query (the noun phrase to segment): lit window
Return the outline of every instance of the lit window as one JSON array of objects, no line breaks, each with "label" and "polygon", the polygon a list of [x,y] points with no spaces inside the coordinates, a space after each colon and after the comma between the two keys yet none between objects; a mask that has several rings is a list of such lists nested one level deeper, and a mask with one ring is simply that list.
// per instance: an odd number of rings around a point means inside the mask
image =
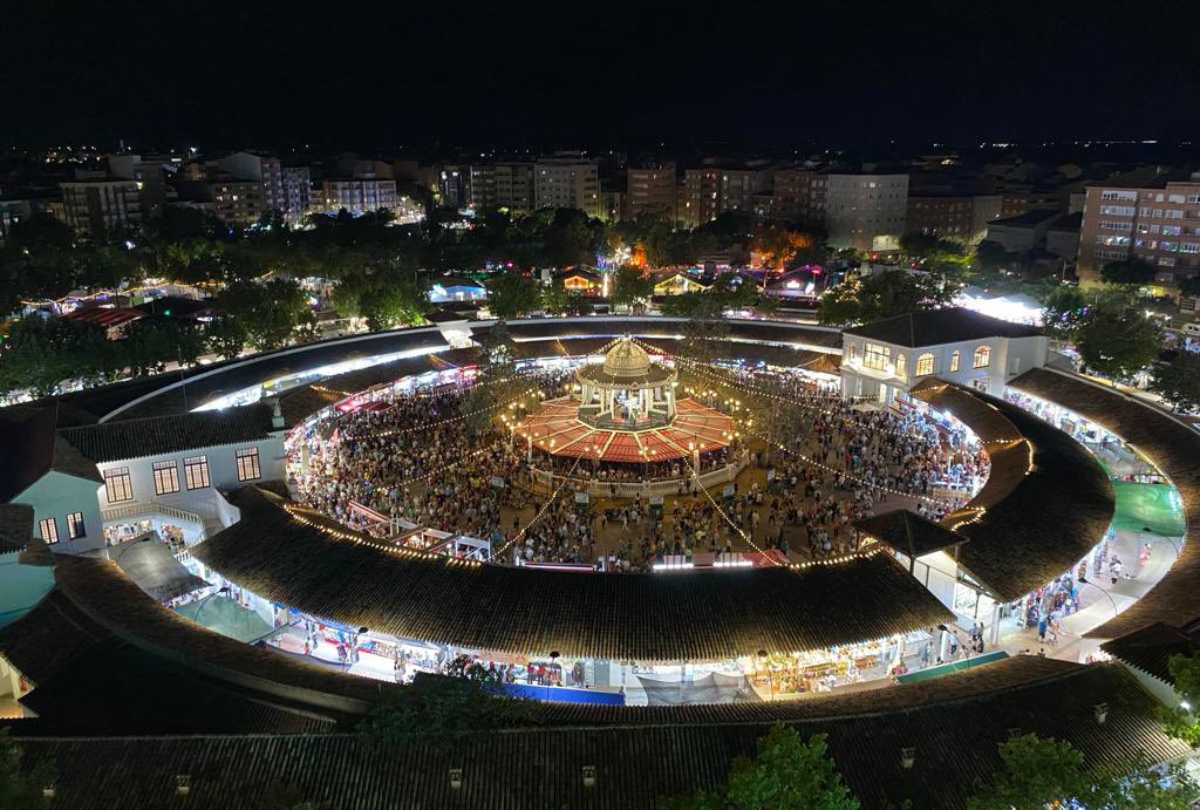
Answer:
[{"label": "lit window", "polygon": [[48,544],[55,544],[59,542],[56,519],[52,517],[41,520],[39,523],[40,536],[43,541]]},{"label": "lit window", "polygon": [[163,495],[176,493],[180,491],[177,464],[173,461],[157,462],[153,464],[153,473],[156,495]]},{"label": "lit window", "polygon": [[188,490],[210,487],[210,480],[208,464],[206,456],[184,458],[185,479]]},{"label": "lit window", "polygon": [[86,533],[83,516],[81,512],[67,513],[68,535],[70,539],[77,539],[84,536]]},{"label": "lit window", "polygon": [[902,379],[906,377],[906,355],[900,353],[896,358],[895,370],[896,376]]},{"label": "lit window", "polygon": [[953,373],[958,371],[960,366],[960,351],[954,351],[951,356],[949,371]]},{"label": "lit window", "polygon": [[863,365],[868,368],[880,371],[886,370],[890,359],[890,348],[875,344],[867,343],[863,361]]},{"label": "lit window", "polygon": [[918,357],[915,370],[916,376],[932,375],[935,371],[935,362],[934,355],[930,353],[925,353]]},{"label": "lit window", "polygon": [[103,474],[106,492],[106,499],[109,504],[125,502],[133,499],[131,480],[128,467],[106,469]]},{"label": "lit window", "polygon": [[973,366],[975,369],[988,367],[990,363],[991,348],[987,346],[980,346],[975,351],[973,357]]},{"label": "lit window", "polygon": [[236,458],[238,477],[239,481],[255,480],[261,478],[259,452],[257,448],[240,449],[236,453]]}]

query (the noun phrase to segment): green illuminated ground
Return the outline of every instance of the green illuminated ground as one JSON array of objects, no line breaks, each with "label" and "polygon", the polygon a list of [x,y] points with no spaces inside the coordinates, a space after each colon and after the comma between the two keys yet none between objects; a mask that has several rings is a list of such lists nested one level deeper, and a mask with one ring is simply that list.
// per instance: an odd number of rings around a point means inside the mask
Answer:
[{"label": "green illuminated ground", "polygon": [[1114,480],[1113,485],[1116,492],[1116,509],[1112,525],[1114,529],[1135,532],[1146,532],[1166,536],[1182,536],[1185,530],[1183,512],[1178,496],[1170,486],[1163,484],[1141,484]]},{"label": "green illuminated ground", "polygon": [[259,638],[270,631],[271,627],[255,612],[242,607],[232,600],[224,597],[215,597],[181,606],[177,611],[183,616],[221,634],[246,642]]}]

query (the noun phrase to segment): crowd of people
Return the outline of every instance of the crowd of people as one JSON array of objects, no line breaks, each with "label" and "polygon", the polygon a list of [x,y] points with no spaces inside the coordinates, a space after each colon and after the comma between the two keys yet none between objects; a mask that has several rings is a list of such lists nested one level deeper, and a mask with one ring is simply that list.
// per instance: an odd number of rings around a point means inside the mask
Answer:
[{"label": "crowd of people", "polygon": [[[505,564],[562,563],[589,564],[610,571],[644,570],[668,555],[776,549],[788,558],[812,558],[855,550],[861,540],[851,526],[889,500],[936,520],[968,498],[987,476],[987,455],[951,425],[938,424],[918,408],[880,409],[861,407],[796,376],[779,374],[744,377],[748,400],[758,395],[775,404],[770,438],[748,434],[743,445],[702,455],[702,471],[727,464],[736,457],[749,463],[730,491],[705,493],[694,484],[690,459],[627,465],[538,455],[531,466],[556,473],[550,487],[530,473],[527,452],[500,423],[468,418],[481,409],[469,386],[451,386],[417,396],[393,395],[374,407],[327,415],[290,444],[290,484],[300,500],[351,527],[368,530],[375,515],[492,541],[494,561]],[[679,477],[679,491],[652,505],[647,497],[619,498],[614,484]],[[612,483],[609,495],[577,501],[573,484],[556,476]],[[560,395],[565,373],[531,375],[529,388],[541,388],[543,397]],[[717,385],[693,394],[717,408],[730,403]],[[495,415],[505,411],[506,402],[494,401]]]}]

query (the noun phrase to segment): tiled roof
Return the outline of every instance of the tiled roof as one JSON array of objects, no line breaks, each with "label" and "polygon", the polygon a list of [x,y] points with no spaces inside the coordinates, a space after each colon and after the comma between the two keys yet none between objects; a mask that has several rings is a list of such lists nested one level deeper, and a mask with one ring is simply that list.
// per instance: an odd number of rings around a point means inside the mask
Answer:
[{"label": "tiled roof", "polygon": [[272,407],[264,402],[252,405],[200,412],[191,412],[155,417],[115,421],[61,430],[60,435],[84,456],[98,463],[178,452],[191,449],[254,441],[268,438],[272,429]]},{"label": "tiled roof", "polygon": [[1125,635],[1101,644],[1101,649],[1116,658],[1167,683],[1174,683],[1169,666],[1169,659],[1175,655],[1191,656],[1200,651],[1200,647],[1182,630],[1159,622],[1144,627]]},{"label": "tiled roof", "polygon": [[4,553],[22,550],[28,545],[33,536],[35,514],[33,507],[23,504],[0,504],[0,553]]},{"label": "tiled roof", "polygon": [[846,334],[872,339],[898,346],[913,347],[933,346],[964,341],[1001,337],[1017,338],[1035,336],[1042,333],[1036,328],[1001,320],[959,307],[952,307],[900,315],[844,330]]},{"label": "tiled roof", "polygon": [[1092,456],[1063,432],[1014,405],[967,388],[935,380],[914,388],[911,393],[938,409],[951,412],[983,440],[992,465],[987,484],[967,505],[948,516],[942,524],[971,540],[959,548],[958,561],[983,585],[1003,600],[1015,600],[1064,573],[1101,540],[1113,517],[1115,498],[1108,476]]},{"label": "tiled roof", "polygon": [[[887,554],[798,571],[783,568],[670,574],[587,574],[454,564],[444,559],[397,556],[373,546],[337,539],[291,519],[279,498],[248,487],[231,496],[241,510],[241,521],[192,549],[194,556],[229,579],[263,597],[317,615],[411,639],[521,654],[546,654],[646,661],[717,660],[759,651],[799,651],[879,637],[944,622],[950,616],[941,604]],[[305,518],[321,525],[325,520],[309,512]]]},{"label": "tiled roof", "polygon": [[[770,729],[767,722],[666,722],[600,727],[581,725],[464,734],[437,745],[425,739],[383,750],[367,738],[347,734],[21,739],[28,758],[50,757],[59,773],[57,802],[81,810],[114,807],[166,807],[176,805],[176,774],[190,776],[189,807],[241,809],[257,807],[269,785],[291,785],[302,799],[347,810],[383,810],[387,808],[481,807],[521,810],[528,807],[653,808],[662,796],[687,794],[722,784],[735,757],[753,755],[757,740]],[[1066,741],[1082,752],[1087,768],[1126,766],[1142,754],[1154,762],[1186,755],[1187,747],[1162,735],[1151,700],[1128,674],[1113,666],[1074,667],[1021,688],[989,689],[984,682],[956,702],[911,703],[905,711],[818,716],[788,721],[805,736],[825,733],[836,767],[865,809],[899,806],[906,801],[923,810],[961,809],[1000,766],[998,748],[1013,729]],[[902,768],[900,751],[915,748],[913,767]],[[1095,720],[1097,703],[1109,704],[1104,725]],[[451,786],[450,769],[461,769],[461,786]],[[584,785],[584,767],[594,769],[594,785]],[[866,706],[877,692],[860,698]]]},{"label": "tiled roof", "polygon": [[1200,434],[1167,414],[1132,396],[1092,383],[1077,376],[1045,369],[1033,369],[1008,383],[1017,390],[1058,404],[1120,436],[1148,458],[1170,479],[1179,492],[1187,522],[1187,539],[1171,569],[1148,593],[1117,616],[1085,634],[1089,638],[1110,639],[1126,635],[1149,624],[1160,622],[1182,628],[1200,617],[1200,527]]},{"label": "tiled roof", "polygon": [[0,502],[6,502],[22,492],[51,470],[91,480],[102,481],[94,463],[83,458],[75,449],[57,437],[55,430],[63,411],[52,403],[44,407],[21,405],[0,409],[0,485]]},{"label": "tiled roof", "polygon": [[887,544],[896,550],[913,558],[949,548],[965,542],[967,538],[908,510],[900,509],[868,517],[854,522],[854,528]]}]

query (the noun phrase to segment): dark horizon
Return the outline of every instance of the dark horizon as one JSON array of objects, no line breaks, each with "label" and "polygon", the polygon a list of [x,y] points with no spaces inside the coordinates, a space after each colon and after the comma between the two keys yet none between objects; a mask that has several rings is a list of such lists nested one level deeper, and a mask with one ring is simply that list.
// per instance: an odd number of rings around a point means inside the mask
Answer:
[{"label": "dark horizon", "polygon": [[[952,15],[908,8],[811,4],[802,10],[751,9],[735,15],[725,6],[699,2],[682,8],[544,7],[497,18],[494,9],[453,8],[338,15],[331,8],[295,4],[270,10],[230,4],[140,6],[121,2],[101,10],[22,0],[6,16],[8,77],[4,139],[14,144],[101,143],[156,148],[194,143],[213,148],[249,145],[374,149],[497,146],[535,151],[571,145],[702,150],[725,141],[732,150],[807,151],[831,146],[885,150],[941,142],[966,146],[984,141],[1188,140],[1200,125],[1200,62],[1190,49],[1136,40],[1126,15],[1110,13],[1105,3],[1058,11],[1050,20],[1045,7],[962,8]],[[1191,28],[1183,12],[1170,15],[1172,31]]]}]

